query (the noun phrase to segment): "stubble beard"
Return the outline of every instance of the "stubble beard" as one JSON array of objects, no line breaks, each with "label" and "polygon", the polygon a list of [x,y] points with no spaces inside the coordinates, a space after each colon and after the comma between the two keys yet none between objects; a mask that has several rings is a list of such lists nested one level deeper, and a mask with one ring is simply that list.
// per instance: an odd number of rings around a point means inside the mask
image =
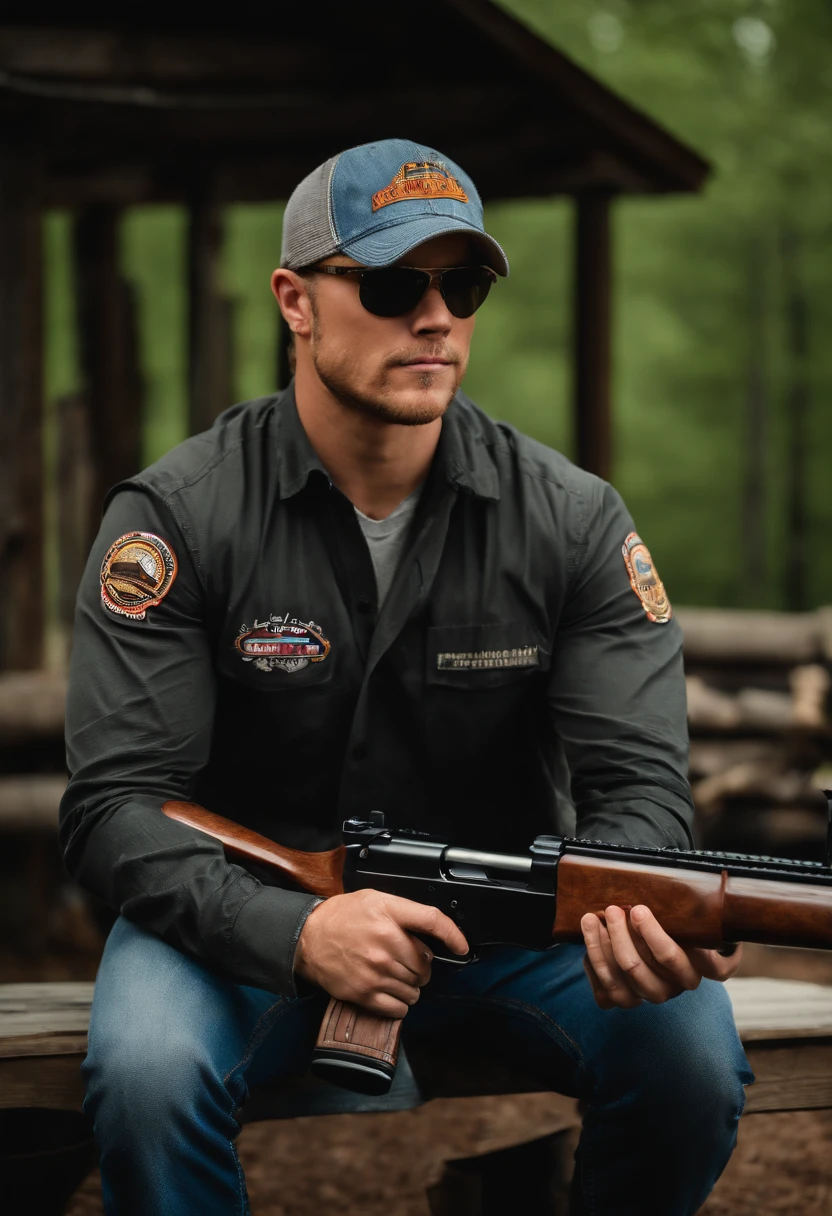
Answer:
[{"label": "stubble beard", "polygon": [[[313,365],[320,380],[334,398],[347,409],[389,423],[407,426],[425,425],[444,415],[465,374],[467,364],[445,350],[414,350],[393,352],[380,369],[376,378],[368,384],[363,383],[359,361],[346,348],[335,352],[325,351],[320,340],[320,330],[317,326],[311,350]],[[411,399],[406,401],[397,400],[398,394],[392,394],[387,386],[387,369],[417,357],[439,357],[455,360],[450,365],[454,373],[452,386],[438,398]],[[436,386],[440,373],[423,372],[416,378],[420,389],[428,391]]]}]

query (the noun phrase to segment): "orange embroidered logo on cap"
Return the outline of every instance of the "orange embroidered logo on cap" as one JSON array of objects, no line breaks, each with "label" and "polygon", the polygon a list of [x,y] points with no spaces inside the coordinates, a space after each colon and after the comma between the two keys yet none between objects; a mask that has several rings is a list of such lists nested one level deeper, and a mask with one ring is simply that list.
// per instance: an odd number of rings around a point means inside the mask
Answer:
[{"label": "orange embroidered logo on cap", "polygon": [[372,208],[373,212],[393,203],[418,198],[451,198],[468,203],[468,197],[458,180],[449,173],[444,165],[438,162],[423,161],[406,163],[402,165],[388,186],[374,194],[372,200]]}]

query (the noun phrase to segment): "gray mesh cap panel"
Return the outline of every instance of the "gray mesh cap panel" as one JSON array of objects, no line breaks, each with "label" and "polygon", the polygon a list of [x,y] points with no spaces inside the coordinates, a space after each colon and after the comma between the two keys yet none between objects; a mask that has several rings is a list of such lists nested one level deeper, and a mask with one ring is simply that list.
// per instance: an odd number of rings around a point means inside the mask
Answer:
[{"label": "gray mesh cap panel", "polygon": [[294,269],[309,265],[339,251],[339,244],[333,221],[330,194],[332,176],[341,153],[328,160],[303,179],[290,196],[285,210],[282,233],[281,268]]}]

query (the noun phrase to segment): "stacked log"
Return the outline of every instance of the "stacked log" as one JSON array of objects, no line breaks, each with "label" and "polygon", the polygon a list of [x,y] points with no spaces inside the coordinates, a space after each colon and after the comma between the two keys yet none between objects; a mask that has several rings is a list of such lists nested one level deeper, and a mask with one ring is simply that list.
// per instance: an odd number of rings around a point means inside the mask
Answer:
[{"label": "stacked log", "polygon": [[691,744],[690,772],[701,837],[707,847],[764,851],[821,859],[825,853],[827,829],[826,802],[821,790],[832,783],[832,722],[830,718],[832,641],[832,609],[824,608],[812,613],[800,614],[684,608],[677,613],[685,635],[685,659]]},{"label": "stacked log", "polygon": [[[794,855],[821,856],[826,838],[826,805],[820,789],[832,785],[832,607],[804,614],[688,608],[676,611],[684,632],[689,724],[691,737],[690,774],[702,842],[709,847],[734,847],[751,850],[793,851]],[[40,830],[56,826],[58,804],[64,783],[60,753],[66,691],[65,677],[44,672],[0,673],[0,831]]]}]

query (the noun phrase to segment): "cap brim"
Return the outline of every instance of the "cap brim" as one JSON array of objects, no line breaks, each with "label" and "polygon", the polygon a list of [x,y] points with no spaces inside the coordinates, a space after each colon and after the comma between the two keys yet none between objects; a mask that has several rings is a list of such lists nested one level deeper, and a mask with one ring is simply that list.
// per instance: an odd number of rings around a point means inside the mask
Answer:
[{"label": "cap brim", "polygon": [[375,267],[389,266],[421,244],[434,238],[454,233],[460,233],[476,241],[485,254],[485,261],[499,276],[508,277],[509,265],[504,251],[494,239],[480,229],[467,224],[457,217],[438,214],[427,215],[413,216],[353,241],[343,246],[341,252],[366,266]]}]

